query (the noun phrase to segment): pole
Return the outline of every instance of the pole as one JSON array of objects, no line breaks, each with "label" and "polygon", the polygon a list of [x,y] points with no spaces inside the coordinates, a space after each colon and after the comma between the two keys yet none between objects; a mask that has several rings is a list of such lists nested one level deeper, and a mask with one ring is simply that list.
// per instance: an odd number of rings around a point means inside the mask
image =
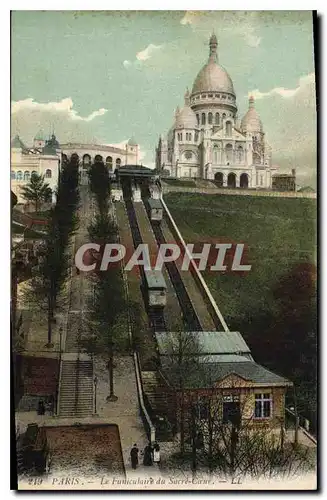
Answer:
[{"label": "pole", "polygon": [[95,395],[94,404],[95,407],[94,410],[95,416],[97,413],[97,384],[98,380],[96,375],[94,378],[94,381]]},{"label": "pole", "polygon": [[195,476],[197,464],[196,461],[196,435],[195,416],[195,408],[193,404],[192,405],[191,409],[192,423],[192,472],[194,478]]}]

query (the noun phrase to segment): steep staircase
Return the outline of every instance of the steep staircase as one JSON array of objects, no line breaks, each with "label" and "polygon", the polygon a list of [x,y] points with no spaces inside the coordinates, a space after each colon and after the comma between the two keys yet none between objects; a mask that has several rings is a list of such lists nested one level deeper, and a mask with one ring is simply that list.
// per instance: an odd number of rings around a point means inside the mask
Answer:
[{"label": "steep staircase", "polygon": [[59,417],[84,417],[92,415],[94,410],[93,405],[93,374],[92,361],[84,361],[77,360],[73,361],[62,361],[62,369],[60,395],[59,402]]},{"label": "steep staircase", "polygon": [[141,373],[143,389],[153,413],[154,414],[167,416],[168,418],[175,413],[174,406],[174,402],[173,395],[170,391],[168,387],[157,371],[142,371]]}]

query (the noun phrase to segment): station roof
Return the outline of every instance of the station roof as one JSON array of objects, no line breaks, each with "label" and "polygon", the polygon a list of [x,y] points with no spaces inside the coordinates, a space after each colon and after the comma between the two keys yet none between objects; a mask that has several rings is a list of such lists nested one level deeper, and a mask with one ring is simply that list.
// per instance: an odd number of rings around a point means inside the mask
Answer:
[{"label": "station roof", "polygon": [[[251,383],[256,386],[293,386],[289,380],[270,371],[258,364],[243,357],[241,361],[228,362],[202,363],[194,363],[193,367],[190,366],[183,381],[185,389],[196,389],[213,387],[218,382],[233,374],[246,381]],[[169,383],[173,386],[178,387],[179,383],[180,372],[178,364],[167,360],[162,362],[162,370]]]},{"label": "station roof", "polygon": [[148,201],[149,205],[151,209],[162,209],[163,207],[161,201],[158,199],[149,198]]},{"label": "station roof", "polygon": [[[239,332],[224,332],[213,331],[211,332],[187,332],[182,334],[184,338],[182,340],[183,342],[186,335],[192,339],[194,347],[194,354],[209,355],[234,354],[238,355],[243,354],[250,354],[250,350],[243,338]],[[164,333],[156,334],[157,341],[160,355],[168,355],[172,348],[177,347],[180,341],[180,333],[170,332],[166,332]]]},{"label": "station roof", "polygon": [[154,170],[144,166],[136,165],[126,165],[119,167],[116,171],[118,176],[121,177],[152,177],[156,175],[156,173]]},{"label": "station roof", "polygon": [[144,272],[147,283],[149,288],[162,288],[166,289],[166,284],[165,280],[161,271],[157,270],[145,270]]}]

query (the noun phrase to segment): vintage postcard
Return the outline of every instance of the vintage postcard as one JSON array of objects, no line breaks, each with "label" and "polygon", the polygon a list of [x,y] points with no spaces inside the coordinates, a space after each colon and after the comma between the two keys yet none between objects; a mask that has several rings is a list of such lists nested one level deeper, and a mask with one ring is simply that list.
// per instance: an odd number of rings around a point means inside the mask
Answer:
[{"label": "vintage postcard", "polygon": [[12,11],[11,18],[11,323],[14,412],[13,452],[15,460],[13,489],[26,490],[311,490],[317,489],[317,154],[316,150],[317,14],[307,11]]}]

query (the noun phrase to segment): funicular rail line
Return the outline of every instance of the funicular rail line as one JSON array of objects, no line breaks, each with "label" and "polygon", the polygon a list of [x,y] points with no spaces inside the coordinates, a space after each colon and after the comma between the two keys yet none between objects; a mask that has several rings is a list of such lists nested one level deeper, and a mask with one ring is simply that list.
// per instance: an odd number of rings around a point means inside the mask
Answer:
[{"label": "funicular rail line", "polygon": [[[131,230],[134,246],[136,248],[143,242],[135,211],[132,201],[128,198],[125,198],[125,204]],[[155,331],[166,331],[167,329],[163,313],[164,312],[160,310],[156,311],[151,309],[148,314],[151,324]],[[140,274],[143,286],[145,283],[145,278],[143,266],[139,266]]]},{"label": "funicular rail line", "polygon": [[[176,262],[166,262],[165,265],[174,288],[178,299],[183,316],[185,327],[190,331],[202,331],[203,329],[193,306],[181,276],[175,263]],[[166,241],[159,222],[151,221],[149,216],[149,221],[158,245],[166,243]],[[147,208],[147,197],[143,195],[143,200],[146,207],[147,213],[149,215]]]}]

